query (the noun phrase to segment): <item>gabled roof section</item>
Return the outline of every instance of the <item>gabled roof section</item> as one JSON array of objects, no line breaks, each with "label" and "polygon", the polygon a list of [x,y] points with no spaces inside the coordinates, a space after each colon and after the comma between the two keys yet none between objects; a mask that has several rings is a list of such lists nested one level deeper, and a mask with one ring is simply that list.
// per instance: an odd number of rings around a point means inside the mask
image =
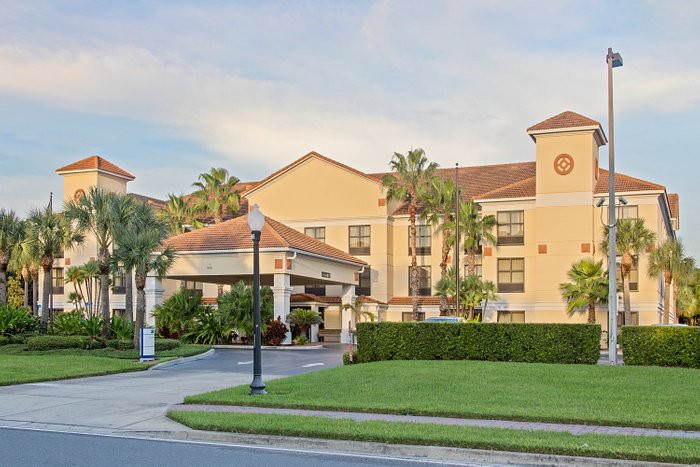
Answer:
[{"label": "gabled roof section", "polygon": [[571,111],[565,111],[536,124],[528,128],[527,132],[534,141],[536,134],[553,133],[557,133],[565,131],[594,130],[596,133],[599,145],[607,144],[607,139],[604,133],[600,122]]},{"label": "gabled roof section", "polygon": [[675,194],[668,194],[669,206],[671,213],[671,218],[675,219],[679,219],[679,195],[674,193]]},{"label": "gabled roof section", "polygon": [[80,172],[96,171],[105,173],[132,181],[135,180],[135,176],[131,174],[98,155],[94,155],[89,157],[57,169],[56,173],[63,175],[63,174]]},{"label": "gabled roof section", "polygon": [[[197,252],[229,250],[248,250],[254,248],[247,220],[247,215],[201,229],[170,237],[163,244],[179,251]],[[261,234],[260,249],[287,248],[346,262],[355,263],[359,265],[366,265],[367,263],[327,244],[314,239],[283,224],[266,216],[266,222]]]},{"label": "gabled roof section", "polygon": [[[664,191],[665,187],[661,185],[629,176],[616,172],[615,175],[615,191],[619,193],[643,191]],[[595,194],[603,193],[607,193],[609,189],[608,185],[609,181],[609,171],[604,169],[600,169],[600,173],[594,192]]]},{"label": "gabled roof section", "polygon": [[375,183],[381,184],[381,179],[377,179],[376,177],[366,174],[358,170],[343,164],[316,152],[312,151],[303,156],[290,164],[280,169],[264,179],[252,186],[242,193],[242,196],[247,196],[282,175],[290,171],[312,158],[315,158],[354,174],[364,178]]}]

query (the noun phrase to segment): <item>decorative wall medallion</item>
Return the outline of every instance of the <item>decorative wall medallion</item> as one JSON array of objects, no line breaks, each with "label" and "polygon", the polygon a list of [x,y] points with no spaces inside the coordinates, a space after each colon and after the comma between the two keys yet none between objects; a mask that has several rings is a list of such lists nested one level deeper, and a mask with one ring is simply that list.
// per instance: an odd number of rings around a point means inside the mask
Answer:
[{"label": "decorative wall medallion", "polygon": [[73,197],[73,198],[76,203],[80,202],[81,199],[85,197],[85,193],[83,189],[77,189],[74,194]]},{"label": "decorative wall medallion", "polygon": [[561,175],[567,175],[573,170],[574,166],[574,162],[573,157],[568,154],[563,153],[557,156],[554,161],[554,168],[557,173]]}]

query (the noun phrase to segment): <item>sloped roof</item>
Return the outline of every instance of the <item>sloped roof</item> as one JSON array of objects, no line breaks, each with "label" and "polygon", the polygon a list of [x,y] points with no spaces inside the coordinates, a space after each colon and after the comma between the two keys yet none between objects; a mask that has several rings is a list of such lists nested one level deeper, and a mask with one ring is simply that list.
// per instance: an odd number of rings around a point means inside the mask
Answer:
[{"label": "sloped roof", "polygon": [[573,128],[595,126],[600,126],[600,122],[594,120],[574,112],[570,111],[566,111],[538,123],[532,126],[527,129],[528,132],[559,129]]},{"label": "sloped roof", "polygon": [[677,219],[679,219],[679,195],[674,193],[672,194],[668,194],[669,206],[671,213],[671,217]]},{"label": "sloped roof", "polygon": [[[661,191],[666,190],[664,186],[629,176],[616,172],[615,175],[615,191],[620,193],[642,191]],[[604,193],[608,192],[609,175],[609,171],[604,169],[600,169],[600,174],[595,188],[593,193]]]},{"label": "sloped roof", "polygon": [[[253,245],[246,215],[201,229],[168,238],[164,244],[180,251],[204,251],[252,249]],[[266,222],[261,235],[260,248],[290,248],[334,259],[363,265],[367,263],[325,243],[316,240],[273,219],[266,217]]]},{"label": "sloped roof", "polygon": [[166,201],[159,199],[147,196],[134,193],[130,193],[131,196],[137,200],[159,208],[164,208]]},{"label": "sloped roof", "polygon": [[135,180],[135,176],[120,168],[119,167],[98,155],[94,155],[89,157],[57,169],[56,173],[62,174],[66,173],[77,172],[92,170],[97,170],[123,178],[130,180]]},{"label": "sloped roof", "polygon": [[[434,296],[418,296],[418,305],[440,305],[440,297]],[[390,299],[388,303],[390,305],[412,305],[412,297],[408,296],[395,296]]]}]

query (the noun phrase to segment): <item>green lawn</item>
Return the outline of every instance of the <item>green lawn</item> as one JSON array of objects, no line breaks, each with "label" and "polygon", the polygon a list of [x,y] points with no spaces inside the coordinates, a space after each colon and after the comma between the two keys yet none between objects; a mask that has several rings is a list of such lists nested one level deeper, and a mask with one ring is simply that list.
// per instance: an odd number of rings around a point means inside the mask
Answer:
[{"label": "green lawn", "polygon": [[700,430],[700,412],[694,409],[693,397],[700,387],[700,371],[676,368],[537,364],[469,361],[388,361],[341,367],[267,382],[268,396],[252,397],[247,394],[248,385],[187,397],[185,403],[275,406],[284,407],[481,418]]},{"label": "green lawn", "polygon": [[305,416],[170,411],[169,417],[181,423],[197,429],[263,434],[369,441],[399,444],[430,445],[482,449],[612,458],[695,464],[700,462],[700,441],[651,437],[596,435],[573,435],[566,433],[466,427],[427,424],[367,421],[360,422],[352,420]]},{"label": "green lawn", "polygon": [[33,382],[56,380],[78,377],[102,375],[123,372],[144,370],[155,364],[178,357],[194,355],[205,351],[210,347],[206,346],[185,345],[173,350],[158,352],[157,356],[159,360],[153,363],[138,363],[138,352],[134,350],[124,351],[119,351],[111,349],[104,349],[88,351],[75,349],[56,350],[41,352],[26,352],[26,345],[6,345],[0,347],[0,386]]}]

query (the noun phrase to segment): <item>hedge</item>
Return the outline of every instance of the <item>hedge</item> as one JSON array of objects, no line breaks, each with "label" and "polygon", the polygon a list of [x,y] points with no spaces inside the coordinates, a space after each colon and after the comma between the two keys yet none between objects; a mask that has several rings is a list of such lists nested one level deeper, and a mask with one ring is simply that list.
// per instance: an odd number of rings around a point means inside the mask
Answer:
[{"label": "hedge", "polygon": [[125,339],[111,339],[107,341],[107,347],[117,350],[130,350],[134,349],[134,344],[133,340]]},{"label": "hedge", "polygon": [[181,346],[181,342],[176,339],[157,338],[155,341],[155,352],[161,351],[172,350],[177,348]]},{"label": "hedge", "polygon": [[99,340],[91,339],[86,336],[66,336],[46,335],[44,336],[32,337],[26,340],[27,347],[29,351],[42,351],[58,349],[73,349],[73,348],[86,350],[98,348],[103,348],[103,343]]},{"label": "hedge", "polygon": [[700,328],[696,327],[652,326],[623,326],[619,340],[624,356],[624,364],[629,365],[666,366],[700,368]]},{"label": "hedge", "polygon": [[386,360],[477,360],[552,363],[596,364],[600,357],[601,326],[593,324],[488,323],[458,323],[385,322],[381,323],[357,323],[358,350],[361,362],[366,362]]}]

